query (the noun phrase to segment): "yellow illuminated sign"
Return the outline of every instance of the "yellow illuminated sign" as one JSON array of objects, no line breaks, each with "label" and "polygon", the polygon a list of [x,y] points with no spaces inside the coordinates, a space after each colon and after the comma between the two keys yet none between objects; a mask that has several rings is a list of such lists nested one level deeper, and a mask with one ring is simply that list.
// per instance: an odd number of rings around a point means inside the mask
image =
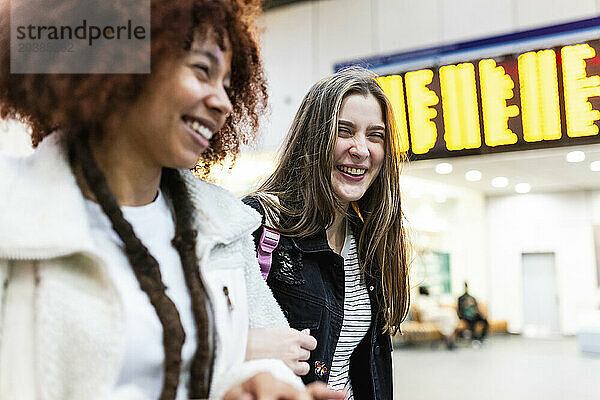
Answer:
[{"label": "yellow illuminated sign", "polygon": [[585,60],[595,56],[595,50],[587,44],[578,44],[580,45],[567,46],[563,47],[561,52],[563,71],[563,78],[567,132],[568,137],[578,137],[596,135],[598,132],[598,127],[593,123],[600,119],[600,112],[592,109],[592,106],[588,99],[593,96],[600,96],[600,77],[597,75],[587,77]]},{"label": "yellow illuminated sign", "polygon": [[409,150],[409,141],[405,107],[404,94],[402,78],[400,75],[390,75],[392,76],[378,77],[377,81],[388,97],[394,113],[395,124],[399,135],[400,152],[405,152]]},{"label": "yellow illuminated sign", "polygon": [[431,107],[439,103],[439,99],[435,92],[429,89],[428,85],[432,83],[433,71],[426,69],[405,73],[405,80],[407,96],[408,117],[411,131],[412,147],[412,152],[416,154],[424,154],[434,147],[437,139],[437,128],[432,119],[436,117],[437,111]]},{"label": "yellow illuminated sign", "polygon": [[560,116],[558,81],[556,59],[556,53],[552,50],[545,50],[537,52],[528,52],[518,56],[518,64],[520,87],[523,134],[524,141],[535,142],[543,140],[553,140],[560,139],[562,135]]},{"label": "yellow illuminated sign", "polygon": [[417,159],[545,147],[554,147],[558,145],[600,143],[600,55],[600,40],[593,40],[585,43],[546,49],[527,51],[522,54],[506,55],[497,59],[488,58],[473,62],[463,62],[434,69],[424,69],[378,78],[378,82],[389,97],[393,108],[403,151],[408,151]]},{"label": "yellow illuminated sign", "polygon": [[517,142],[517,136],[512,130],[508,128],[508,118],[517,116],[520,112],[516,105],[507,106],[506,101],[513,98],[513,94],[514,83],[511,77],[507,74],[502,66],[497,66],[496,62],[492,59],[484,59],[479,62],[479,70],[480,76],[485,144],[489,146],[495,146],[513,144]]},{"label": "yellow illuminated sign", "polygon": [[448,150],[457,150],[477,148],[481,146],[480,127],[478,111],[475,71],[473,64],[468,63],[444,66],[439,69],[444,125],[444,139]]}]

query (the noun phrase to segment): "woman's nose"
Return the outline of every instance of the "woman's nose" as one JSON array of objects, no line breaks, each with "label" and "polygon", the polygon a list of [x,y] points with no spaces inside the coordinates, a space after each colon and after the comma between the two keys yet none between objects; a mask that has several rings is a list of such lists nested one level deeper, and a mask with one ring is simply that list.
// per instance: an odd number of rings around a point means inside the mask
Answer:
[{"label": "woman's nose", "polygon": [[218,111],[222,114],[227,115],[232,112],[232,104],[228,94],[224,87],[220,85],[212,87],[212,91],[207,99],[207,104],[210,108]]},{"label": "woman's nose", "polygon": [[350,155],[358,159],[362,159],[366,158],[369,154],[367,144],[365,140],[361,138],[355,137],[352,147],[349,150]]}]

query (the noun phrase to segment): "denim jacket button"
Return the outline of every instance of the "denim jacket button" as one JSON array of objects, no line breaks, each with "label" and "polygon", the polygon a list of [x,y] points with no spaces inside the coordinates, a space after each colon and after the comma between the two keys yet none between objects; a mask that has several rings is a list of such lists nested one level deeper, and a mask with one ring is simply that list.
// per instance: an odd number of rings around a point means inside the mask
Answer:
[{"label": "denim jacket button", "polygon": [[375,355],[379,355],[380,353],[380,346],[378,345],[376,345],[374,349],[374,353]]},{"label": "denim jacket button", "polygon": [[369,291],[373,291],[374,290],[374,286],[371,285],[369,288]]}]

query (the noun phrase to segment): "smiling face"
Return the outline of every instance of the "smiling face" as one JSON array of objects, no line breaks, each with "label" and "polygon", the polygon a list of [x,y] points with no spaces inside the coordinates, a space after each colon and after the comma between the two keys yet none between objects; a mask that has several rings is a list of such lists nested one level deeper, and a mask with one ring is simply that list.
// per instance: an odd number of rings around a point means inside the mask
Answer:
[{"label": "smiling face", "polygon": [[361,199],[380,172],[385,154],[385,138],[386,130],[382,110],[378,101],[373,95],[364,96],[359,94],[348,95],[343,101],[338,116],[338,132],[333,155],[332,184],[335,193],[339,200],[346,204]]},{"label": "smiling face", "polygon": [[125,147],[131,156],[132,150],[139,157],[142,164],[148,167],[192,168],[210,145],[210,139],[224,124],[228,115],[233,109],[227,92],[230,84],[231,47],[227,39],[223,42],[225,49],[220,48],[215,39],[215,34],[210,33],[196,36],[190,50],[184,58],[162,66],[153,77],[138,100],[122,118],[116,131],[126,132]]}]

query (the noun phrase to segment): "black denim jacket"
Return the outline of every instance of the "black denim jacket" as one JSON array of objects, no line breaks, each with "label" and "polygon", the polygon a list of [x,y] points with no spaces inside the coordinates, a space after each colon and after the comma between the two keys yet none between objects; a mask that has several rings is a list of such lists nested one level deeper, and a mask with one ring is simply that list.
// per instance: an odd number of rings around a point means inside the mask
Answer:
[{"label": "black denim jacket", "polygon": [[[306,238],[293,238],[281,235],[279,244],[273,254],[272,264],[267,282],[284,313],[291,327],[299,330],[310,329],[312,335],[317,341],[317,348],[312,351],[308,362],[310,367],[309,373],[302,377],[305,384],[319,380],[327,383],[337,342],[342,328],[345,284],[345,278],[342,257],[331,250],[327,242],[325,230],[312,237]],[[355,400],[389,400],[393,399],[392,380],[392,349],[390,335],[381,333],[385,322],[380,308],[382,292],[378,280],[366,275],[365,280],[371,303],[371,325],[366,335],[351,355],[350,364],[350,374]],[[256,199],[248,198],[242,200],[264,216],[261,205]],[[357,217],[350,227],[357,239],[362,228]],[[255,244],[258,245],[262,231],[262,226],[254,234]]]}]

